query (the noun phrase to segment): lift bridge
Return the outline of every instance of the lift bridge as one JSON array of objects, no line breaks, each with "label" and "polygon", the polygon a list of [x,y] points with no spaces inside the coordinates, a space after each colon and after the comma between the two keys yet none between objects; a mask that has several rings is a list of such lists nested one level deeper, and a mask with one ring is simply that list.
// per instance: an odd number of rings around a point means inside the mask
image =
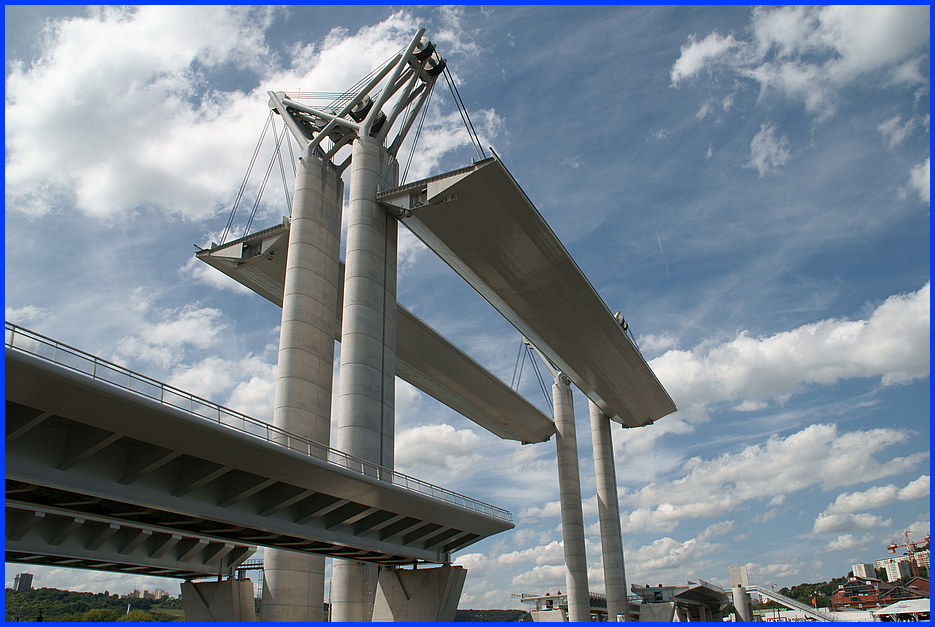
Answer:
[{"label": "lift bridge", "polygon": [[[641,428],[676,410],[674,404],[628,335],[624,321],[609,309],[497,155],[434,177],[399,186],[397,152],[446,63],[420,28],[406,48],[330,110],[307,106],[281,92],[269,92],[270,104],[303,149],[290,218],[279,225],[200,250],[195,256],[283,308],[274,427],[13,325],[6,325],[7,560],[181,576],[232,573],[259,545],[270,548],[264,559],[269,621],[317,620],[321,615],[324,562],[317,558],[294,559],[295,552],[337,558],[332,567],[332,620],[359,621],[377,615],[371,584],[379,565],[450,564],[453,552],[514,526],[507,511],[393,471],[394,379],[396,375],[499,437],[525,443],[543,442],[555,436],[570,620],[587,620],[589,593],[571,383],[589,399],[608,616],[626,613],[626,588],[610,424]],[[396,302],[396,228],[404,224],[520,332],[553,374],[553,420]],[[381,615],[421,620],[453,615],[464,576],[443,568],[415,585],[434,601],[417,608],[399,570],[379,573]],[[332,336],[342,342],[340,410],[335,422],[338,450],[323,445],[331,426]],[[346,265],[338,261],[344,170],[350,166]],[[352,155],[334,162],[346,146]]]},{"label": "lift bridge", "polygon": [[294,435],[23,328],[6,323],[6,561],[79,567],[182,578],[229,574],[260,545],[387,565],[451,562],[451,554],[483,538],[514,527],[509,512]]}]

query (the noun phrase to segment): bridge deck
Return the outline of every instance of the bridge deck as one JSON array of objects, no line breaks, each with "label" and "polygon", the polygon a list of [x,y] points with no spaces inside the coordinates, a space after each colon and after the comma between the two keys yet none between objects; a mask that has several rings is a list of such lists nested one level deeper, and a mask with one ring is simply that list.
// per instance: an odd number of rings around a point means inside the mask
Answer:
[{"label": "bridge deck", "polygon": [[[554,423],[537,408],[478,363],[405,308],[397,304],[396,375],[403,379],[501,438],[530,443],[547,441],[555,431]],[[197,253],[196,257],[281,307],[284,287],[285,261],[289,230],[288,222]],[[340,340],[344,263],[340,267],[336,340]]]},{"label": "bridge deck", "polygon": [[83,515],[116,519],[143,526],[179,530],[232,543],[255,544],[378,563],[450,562],[450,554],[483,538],[514,527],[506,511],[311,442],[15,327],[6,351],[7,502],[28,506],[55,508]]},{"label": "bridge deck", "polygon": [[644,426],[676,410],[675,405],[625,332],[559,240],[498,158],[490,158],[465,168],[380,193],[377,198],[417,236],[489,302],[611,418],[627,427]]}]

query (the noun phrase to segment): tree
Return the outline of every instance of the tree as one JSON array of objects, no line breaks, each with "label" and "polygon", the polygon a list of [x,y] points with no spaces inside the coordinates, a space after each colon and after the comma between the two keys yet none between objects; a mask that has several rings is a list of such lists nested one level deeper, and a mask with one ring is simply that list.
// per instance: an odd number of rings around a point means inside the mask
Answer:
[{"label": "tree", "polygon": [[154,617],[146,611],[138,609],[134,609],[125,615],[117,619],[118,622],[155,622]]}]

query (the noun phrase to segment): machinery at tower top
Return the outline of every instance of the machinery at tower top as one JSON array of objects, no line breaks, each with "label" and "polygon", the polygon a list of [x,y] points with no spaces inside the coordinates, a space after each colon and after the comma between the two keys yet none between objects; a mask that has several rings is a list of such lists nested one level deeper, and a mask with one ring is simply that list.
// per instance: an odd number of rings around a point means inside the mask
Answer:
[{"label": "machinery at tower top", "polygon": [[[333,161],[339,151],[359,137],[370,136],[386,143],[389,154],[396,156],[405,138],[426,102],[436,80],[446,69],[446,60],[438,55],[434,45],[420,28],[406,47],[373,73],[359,89],[341,95],[326,107],[314,107],[302,103],[287,93],[269,91],[271,110],[280,115],[294,137],[304,149],[306,156],[315,154],[333,163],[342,172],[350,162],[349,155],[339,165]],[[388,142],[389,133],[396,128],[396,135]]]}]

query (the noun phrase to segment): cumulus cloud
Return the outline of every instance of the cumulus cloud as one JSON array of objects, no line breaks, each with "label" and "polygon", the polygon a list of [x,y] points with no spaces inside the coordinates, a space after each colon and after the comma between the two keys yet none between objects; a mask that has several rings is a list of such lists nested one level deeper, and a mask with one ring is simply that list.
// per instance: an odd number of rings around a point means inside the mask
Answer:
[{"label": "cumulus cloud", "polygon": [[697,75],[705,68],[718,69],[755,81],[763,92],[773,90],[802,102],[807,110],[820,116],[832,115],[840,89],[873,72],[882,72],[884,82],[921,82],[925,80],[918,68],[926,55],[929,39],[929,12],[927,7],[862,6],[801,6],[757,8],[753,11],[748,38],[712,33],[701,39],[693,34],[683,47],[669,74],[673,85]]},{"label": "cumulus cloud", "polygon": [[737,48],[740,44],[730,35],[723,37],[716,33],[712,33],[700,40],[694,35],[689,36],[689,42],[681,47],[680,54],[669,74],[673,85],[677,85],[682,80],[698,73],[717,59],[724,56]]},{"label": "cumulus cloud", "polygon": [[[904,430],[884,428],[846,432],[831,424],[814,424],[784,438],[773,436],[764,444],[749,446],[738,453],[728,453],[713,459],[692,458],[682,466],[680,478],[667,482],[649,484],[638,490],[621,492],[620,503],[636,506],[621,517],[622,528],[634,532],[649,529],[666,532],[673,530],[682,520],[720,517],[748,502],[771,498],[780,497],[814,487],[826,490],[898,474],[925,461],[927,453],[878,461],[874,456],[888,447],[909,440],[910,433]],[[842,531],[849,531],[847,518],[830,518],[820,526],[840,525]],[[910,483],[906,494],[921,492],[920,488]]]},{"label": "cumulus cloud", "polygon": [[469,429],[457,430],[449,424],[439,424],[437,425],[425,425],[401,431],[396,437],[396,464],[401,468],[409,468],[425,465],[451,470],[465,469],[470,465],[469,460],[475,456],[479,447],[480,439],[478,435]]},{"label": "cumulus cloud", "polygon": [[115,350],[115,360],[120,361],[145,361],[167,368],[173,365],[182,363],[187,348],[204,349],[215,345],[219,340],[220,333],[227,327],[222,312],[214,308],[204,308],[192,303],[179,308],[164,309],[153,307],[138,289],[135,299],[135,308],[156,319],[140,323],[136,334],[118,340]]},{"label": "cumulus cloud", "polygon": [[860,538],[858,538],[852,534],[844,534],[839,536],[827,544],[824,548],[828,551],[848,550],[862,546],[866,544],[870,538],[870,535],[865,535]]},{"label": "cumulus cloud", "polygon": [[514,551],[501,554],[496,558],[497,564],[513,564],[518,563],[523,564],[534,563],[538,565],[564,565],[564,554],[563,543],[559,541],[553,541],[548,544],[543,546],[537,546],[521,550]]},{"label": "cumulus cloud", "polygon": [[694,538],[684,541],[679,541],[669,537],[662,537],[648,545],[628,554],[628,563],[642,575],[645,571],[656,571],[683,567],[688,563],[694,562],[705,556],[714,554],[720,550],[720,545],[709,543],[699,538]]},{"label": "cumulus cloud", "polygon": [[872,531],[884,527],[889,527],[892,523],[891,519],[884,520],[878,516],[869,513],[827,514],[822,513],[816,518],[812,530],[813,534],[836,533],[858,531]]},{"label": "cumulus cloud", "polygon": [[[40,215],[72,203],[82,213],[109,221],[140,210],[155,209],[179,219],[198,220],[212,217],[229,209],[262,125],[268,114],[266,89],[343,91],[395,54],[410,39],[418,24],[408,12],[396,12],[381,22],[353,32],[335,28],[323,41],[293,48],[287,68],[265,43],[266,31],[281,8],[231,6],[145,6],[136,8],[90,9],[86,18],[50,21],[38,59],[31,64],[12,63],[6,82],[7,207],[31,215]],[[412,176],[424,177],[445,153],[470,144],[458,116],[435,106],[429,113],[411,171]],[[254,78],[255,87],[247,91],[207,89],[206,73],[234,68]],[[479,133],[486,142],[501,131],[502,121],[493,110],[471,112]],[[440,38],[467,55],[471,40],[463,31],[444,35]],[[446,25],[458,24],[458,10],[444,10]],[[261,163],[271,159],[271,143],[258,158]],[[285,212],[264,207],[268,214]]]},{"label": "cumulus cloud", "polygon": [[883,385],[900,384],[929,376],[929,283],[917,292],[892,296],[878,306],[866,320],[829,319],[770,336],[754,338],[743,332],[726,344],[704,343],[691,350],[671,350],[650,362],[654,371],[679,406],[704,405],[721,402],[741,403],[784,399],[808,384],[831,385],[848,378],[880,377]]},{"label": "cumulus cloud", "polygon": [[51,21],[45,34],[43,52],[33,65],[13,64],[6,82],[7,206],[28,213],[43,213],[65,200],[74,200],[81,212],[109,218],[143,205],[157,205],[172,213],[193,217],[211,214],[234,179],[217,175],[226,171],[233,176],[233,156],[250,144],[243,142],[258,129],[258,124],[239,124],[258,112],[263,120],[265,101],[251,107],[230,94],[200,94],[201,81],[196,64],[206,69],[227,66],[258,72],[270,61],[263,34],[272,13],[266,8],[209,6],[137,7],[91,9],[87,18]]},{"label": "cumulus cloud", "polygon": [[841,514],[882,507],[900,501],[907,501],[929,496],[930,480],[929,475],[923,475],[901,489],[892,484],[881,486],[872,487],[864,491],[840,494],[824,513],[833,514]]}]

